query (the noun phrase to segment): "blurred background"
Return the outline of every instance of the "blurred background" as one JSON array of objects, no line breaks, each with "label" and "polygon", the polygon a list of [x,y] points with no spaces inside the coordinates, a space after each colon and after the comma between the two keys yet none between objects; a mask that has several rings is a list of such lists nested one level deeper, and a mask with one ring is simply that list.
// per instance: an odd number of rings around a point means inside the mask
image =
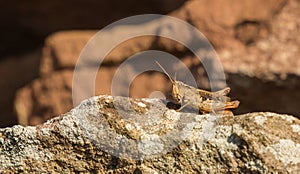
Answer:
[{"label": "blurred background", "polygon": [[[299,89],[300,62],[299,58],[300,50],[300,0],[247,0],[243,1],[237,0],[195,0],[191,1],[179,0],[128,0],[123,2],[114,0],[108,1],[99,0],[73,1],[66,0],[38,1],[1,1],[0,54],[0,121],[0,128],[17,124],[26,125],[35,125],[43,122],[48,119],[68,111],[73,107],[71,95],[73,70],[77,59],[83,47],[94,34],[102,28],[115,21],[132,15],[153,13],[158,14],[167,14],[186,21],[198,28],[209,40],[216,50],[224,67],[228,84],[232,89],[230,96],[241,101],[240,107],[233,112],[237,114],[258,111],[267,111],[291,114],[299,118],[300,94]],[[119,45],[106,57],[102,67],[99,71],[96,84],[96,94],[110,94],[111,80],[120,63],[132,55],[144,50],[154,49],[165,51],[178,57],[190,68],[200,88],[209,89],[209,84],[204,70],[200,62],[188,49],[172,40],[154,37],[139,37],[127,41]],[[131,97],[148,97],[154,91],[161,91],[168,94],[170,86],[165,76],[159,73],[148,72],[140,75],[131,84],[130,93]]]}]

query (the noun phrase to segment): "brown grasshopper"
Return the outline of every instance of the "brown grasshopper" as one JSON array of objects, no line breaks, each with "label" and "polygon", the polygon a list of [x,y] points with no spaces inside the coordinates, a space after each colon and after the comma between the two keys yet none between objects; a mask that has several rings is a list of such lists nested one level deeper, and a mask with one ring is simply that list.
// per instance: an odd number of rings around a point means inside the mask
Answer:
[{"label": "brown grasshopper", "polygon": [[239,104],[238,100],[233,101],[229,101],[232,100],[230,98],[226,96],[230,91],[230,90],[229,86],[219,91],[213,92],[208,91],[200,89],[197,89],[184,83],[180,81],[177,81],[170,77],[170,76],[162,66],[156,61],[155,61],[158,65],[168,77],[172,84],[172,96],[176,103],[176,104],[180,104],[182,106],[176,111],[181,111],[184,107],[189,106],[195,109],[199,110],[203,113],[213,112],[214,113],[219,113],[223,112],[227,114],[233,115],[231,111],[229,109],[237,108]]}]

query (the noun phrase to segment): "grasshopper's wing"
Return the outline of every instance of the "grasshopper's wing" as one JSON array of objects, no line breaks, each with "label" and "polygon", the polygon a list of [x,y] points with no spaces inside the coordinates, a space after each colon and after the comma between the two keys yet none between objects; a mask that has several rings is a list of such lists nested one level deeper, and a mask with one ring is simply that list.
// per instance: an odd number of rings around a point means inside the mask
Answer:
[{"label": "grasshopper's wing", "polygon": [[231,100],[230,98],[226,96],[230,91],[230,88],[228,87],[225,88],[219,91],[213,92],[208,91],[200,89],[197,89],[198,92],[200,96],[205,98],[207,99],[211,99],[219,101],[223,101],[226,102]]},{"label": "grasshopper's wing", "polygon": [[212,93],[216,94],[214,95],[226,96],[230,91],[231,90],[230,87],[227,87],[223,89]]},{"label": "grasshopper's wing", "polygon": [[227,87],[223,89],[215,92],[213,92],[213,99],[225,102],[228,102],[232,100],[230,98],[226,96],[230,91],[231,89],[228,87]]}]

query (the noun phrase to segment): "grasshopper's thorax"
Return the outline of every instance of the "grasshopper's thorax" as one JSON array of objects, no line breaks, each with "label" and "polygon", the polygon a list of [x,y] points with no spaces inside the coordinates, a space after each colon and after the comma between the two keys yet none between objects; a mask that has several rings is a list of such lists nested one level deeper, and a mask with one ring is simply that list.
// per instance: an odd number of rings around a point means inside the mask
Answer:
[{"label": "grasshopper's thorax", "polygon": [[[190,106],[193,108],[198,109],[199,107],[198,105],[204,100],[205,100],[199,93],[197,89],[191,86],[184,84],[183,82],[177,81],[176,86],[178,88],[175,90],[179,91],[180,97],[180,104],[185,105],[183,104],[189,103],[189,107]],[[174,92],[174,87],[175,85],[173,85],[173,90]]]}]

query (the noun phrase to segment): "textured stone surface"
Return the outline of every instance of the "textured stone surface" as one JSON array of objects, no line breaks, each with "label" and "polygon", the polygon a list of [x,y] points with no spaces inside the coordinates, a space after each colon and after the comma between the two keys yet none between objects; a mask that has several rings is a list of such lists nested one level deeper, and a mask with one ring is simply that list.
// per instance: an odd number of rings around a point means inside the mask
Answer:
[{"label": "textured stone surface", "polygon": [[80,105],[69,112],[52,119],[41,125],[24,127],[19,125],[9,128],[0,129],[0,172],[94,172],[103,173],[107,172],[126,173],[140,172],[145,173],[177,173],[181,172],[188,173],[222,173],[226,172],[247,173],[300,172],[300,131],[300,120],[292,116],[266,112],[251,113],[237,116],[207,115],[198,115],[187,109],[183,112],[179,112],[166,108],[164,100],[155,99],[130,99],[123,97],[113,97],[104,95],[83,101]]}]

